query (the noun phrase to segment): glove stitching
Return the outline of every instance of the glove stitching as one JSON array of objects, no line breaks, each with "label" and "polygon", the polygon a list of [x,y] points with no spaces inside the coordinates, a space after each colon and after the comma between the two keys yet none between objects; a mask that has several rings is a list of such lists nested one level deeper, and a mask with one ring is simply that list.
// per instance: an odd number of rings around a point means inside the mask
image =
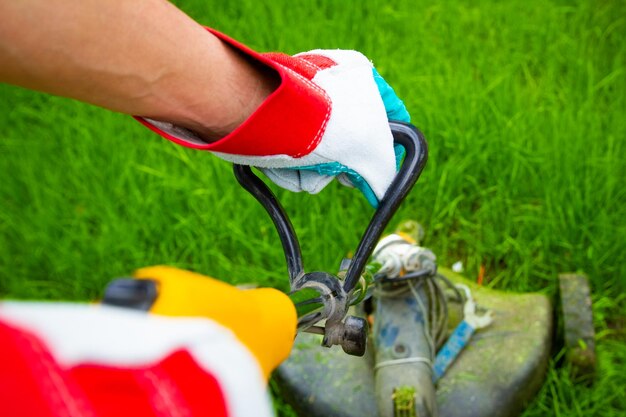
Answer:
[{"label": "glove stitching", "polygon": [[163,417],[190,417],[188,406],[184,401],[181,396],[175,385],[169,376],[164,372],[159,372],[160,375],[157,375],[154,369],[148,369],[139,373],[143,378],[145,383],[150,386],[152,401],[155,408]]},{"label": "glove stitching", "polygon": [[299,62],[303,63],[310,68],[316,71],[317,72],[321,71],[321,68],[315,64],[303,58],[299,58],[298,56],[293,57],[296,58],[300,61]]},{"label": "glove stitching", "polygon": [[332,102],[330,98],[326,92],[320,87],[316,84],[302,76],[302,75],[291,69],[283,66],[286,70],[293,74],[311,87],[319,92],[323,96],[325,100],[329,105],[326,112],[325,117],[313,140],[312,140],[304,151],[293,156],[295,158],[299,158],[303,156],[308,155],[312,150],[316,148],[320,141],[330,118],[332,106]]},{"label": "glove stitching", "polygon": [[70,416],[93,416],[92,412],[79,403],[78,398],[74,398],[69,391],[69,387],[63,382],[63,378],[59,373],[54,362],[46,354],[36,339],[29,335],[23,334],[19,336],[23,344],[25,342],[33,354],[37,356],[39,360],[33,360],[33,372],[45,376],[39,380],[48,388],[46,391],[50,400],[55,404],[55,412],[62,412],[62,415]]}]

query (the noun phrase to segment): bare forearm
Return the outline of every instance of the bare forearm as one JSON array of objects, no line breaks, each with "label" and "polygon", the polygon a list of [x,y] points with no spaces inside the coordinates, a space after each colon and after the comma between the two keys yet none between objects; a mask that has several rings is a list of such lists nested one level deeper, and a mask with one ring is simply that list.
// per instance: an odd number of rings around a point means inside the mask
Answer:
[{"label": "bare forearm", "polygon": [[0,0],[0,81],[89,102],[115,111],[169,121],[191,129],[211,140],[227,134],[249,116],[275,87],[274,74],[256,66],[227,46],[165,0]]}]

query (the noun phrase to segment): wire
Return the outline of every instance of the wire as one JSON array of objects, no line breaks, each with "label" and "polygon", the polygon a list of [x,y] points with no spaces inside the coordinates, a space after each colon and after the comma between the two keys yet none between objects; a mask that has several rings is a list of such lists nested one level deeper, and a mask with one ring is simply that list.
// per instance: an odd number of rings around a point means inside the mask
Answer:
[{"label": "wire", "polygon": [[[425,332],[425,336],[430,349],[432,359],[433,361],[438,348],[443,345],[447,337],[448,315],[448,308],[446,296],[441,284],[439,277],[443,277],[438,274],[434,275],[421,276],[417,278],[402,281],[395,285],[377,285],[374,292],[374,297],[392,297],[397,296],[409,289],[416,302],[424,320]],[[460,291],[450,283],[450,281],[445,278],[441,280],[448,286],[455,289],[455,293],[460,297]],[[421,290],[423,295],[419,294]]]},{"label": "wire", "polygon": [[[448,300],[454,300],[460,303],[464,303],[464,296],[461,292],[449,279],[437,272],[436,255],[429,249],[412,244],[399,235],[393,234],[382,239],[374,252],[374,258],[382,265],[373,278],[377,284],[373,294],[381,296],[391,296],[398,295],[408,288],[417,302],[425,323],[425,328],[431,349],[432,356],[436,354],[436,350],[444,344],[448,335],[448,325],[449,315]],[[451,291],[453,298],[449,297]]]},{"label": "wire", "polygon": [[[436,347],[432,337],[432,324],[433,322],[430,318],[426,313],[426,308],[419,294],[415,288],[413,282],[407,281],[408,286],[414,297],[418,305],[422,311],[422,316],[425,320],[425,326],[429,326],[424,333],[429,344],[430,349],[429,349],[431,357],[430,360],[434,360]],[[432,305],[435,304],[431,302],[431,315],[432,313]],[[430,282],[430,279],[425,282]]]},{"label": "wire", "polygon": [[408,358],[383,361],[376,364],[374,369],[377,370],[384,367],[397,365],[401,365],[415,363],[423,363],[427,364],[432,369],[433,364],[431,359],[424,357],[412,357]]}]

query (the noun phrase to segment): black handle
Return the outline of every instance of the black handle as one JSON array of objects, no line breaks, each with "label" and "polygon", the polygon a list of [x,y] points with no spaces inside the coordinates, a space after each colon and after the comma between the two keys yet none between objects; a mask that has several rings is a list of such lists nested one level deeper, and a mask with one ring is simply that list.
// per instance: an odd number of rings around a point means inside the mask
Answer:
[{"label": "black handle", "polygon": [[347,294],[355,287],[378,240],[400,204],[412,188],[422,171],[427,161],[427,145],[423,134],[412,125],[398,122],[389,122],[394,139],[394,143],[402,145],[406,152],[405,159],[398,173],[389,187],[379,206],[362,237],[346,274],[344,285],[344,290]]},{"label": "black handle", "polygon": [[278,232],[283,248],[288,269],[291,284],[297,281],[300,277],[304,275],[304,270],[300,246],[293,227],[286,213],[276,197],[263,181],[254,174],[249,166],[234,164],[233,168],[235,176],[240,185],[256,198],[266,210],[270,216]]},{"label": "black handle", "polygon": [[[370,256],[383,231],[400,204],[417,180],[427,160],[427,145],[422,133],[410,124],[398,122],[390,122],[390,126],[394,139],[394,143],[402,145],[406,152],[405,159],[400,170],[380,203],[361,240],[348,269],[343,288],[345,293],[349,293],[357,283]],[[249,167],[235,164],[234,172],[238,182],[260,202],[269,214],[278,232],[282,244],[292,285],[304,276],[304,270],[300,246],[292,225],[284,210],[275,196],[263,181],[258,178]]]}]

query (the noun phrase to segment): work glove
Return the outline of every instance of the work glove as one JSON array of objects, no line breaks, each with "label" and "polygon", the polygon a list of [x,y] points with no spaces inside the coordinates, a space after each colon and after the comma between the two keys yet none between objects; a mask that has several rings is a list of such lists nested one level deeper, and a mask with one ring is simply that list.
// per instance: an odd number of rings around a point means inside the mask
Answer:
[{"label": "work glove", "polygon": [[162,136],[184,146],[211,151],[225,160],[260,168],[277,184],[290,190],[317,193],[336,177],[344,184],[358,187],[372,206],[377,207],[396,174],[402,151],[400,147],[394,148],[392,135],[388,124],[389,120],[409,122],[410,118],[405,106],[392,89],[376,71],[370,61],[359,52],[347,50],[315,50],[291,56],[278,53],[261,54],[214,30],[207,29],[223,41],[255,60],[275,70],[281,78],[281,84],[256,110],[246,121],[228,135],[212,143],[207,143],[190,132],[167,123],[144,118],[137,119]]},{"label": "work glove", "polygon": [[[273,415],[267,388],[268,375],[289,353],[295,336],[297,320],[294,306],[286,295],[274,289],[241,290],[225,283],[191,272],[165,267],[150,267],[135,272],[136,280],[150,280],[158,291],[148,312],[132,308],[99,304],[20,302],[0,302],[0,401],[4,415],[16,417],[45,416],[55,417],[68,416],[115,417],[146,416],[269,417]],[[138,301],[137,293],[127,297],[117,291],[118,300]]]}]

